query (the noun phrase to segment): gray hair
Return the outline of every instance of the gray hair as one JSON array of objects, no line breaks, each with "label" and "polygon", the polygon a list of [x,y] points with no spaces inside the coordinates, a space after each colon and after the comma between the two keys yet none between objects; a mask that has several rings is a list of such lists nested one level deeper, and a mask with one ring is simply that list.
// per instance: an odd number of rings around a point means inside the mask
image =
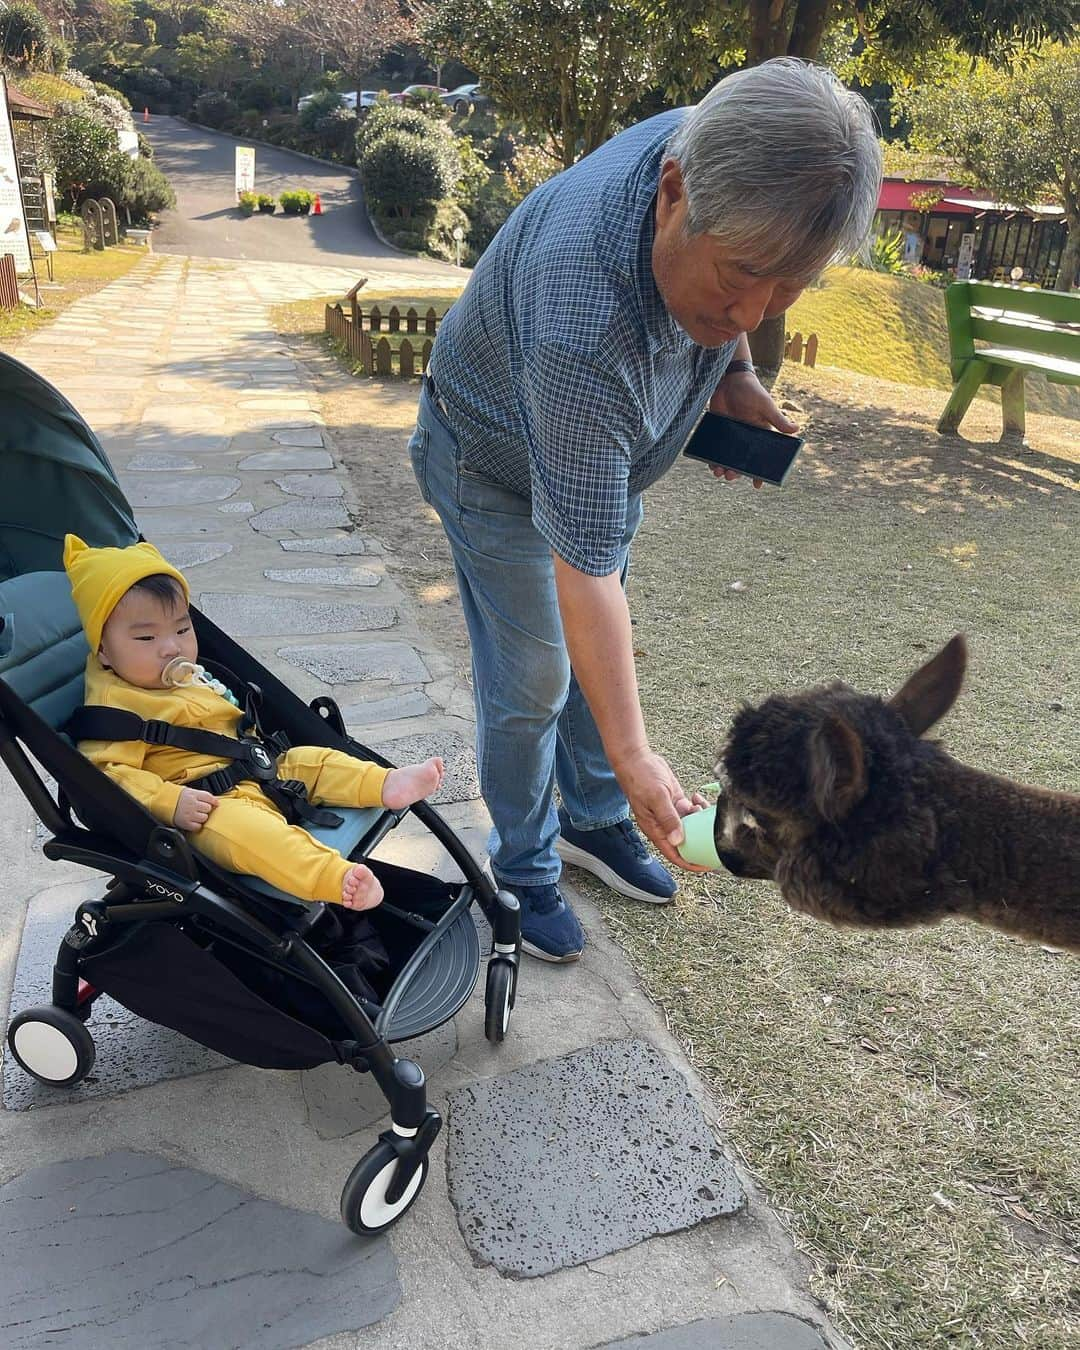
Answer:
[{"label": "gray hair", "polygon": [[690,234],[711,233],[755,268],[777,276],[810,277],[831,262],[849,257],[863,246],[877,208],[883,165],[873,115],[865,99],[847,89],[827,68],[784,56],[726,76],[691,110],[667,147],[667,155],[679,162],[687,198],[686,228]]}]

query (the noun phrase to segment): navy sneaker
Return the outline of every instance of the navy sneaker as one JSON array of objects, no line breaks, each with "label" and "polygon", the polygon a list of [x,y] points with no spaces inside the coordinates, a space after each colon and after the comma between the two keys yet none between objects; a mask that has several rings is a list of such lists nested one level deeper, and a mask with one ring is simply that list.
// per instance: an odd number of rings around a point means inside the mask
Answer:
[{"label": "navy sneaker", "polygon": [[503,886],[518,898],[521,904],[522,950],[536,957],[554,963],[570,963],[579,959],[585,944],[585,936],[580,923],[571,907],[565,902],[557,885]]},{"label": "navy sneaker", "polygon": [[556,850],[562,861],[590,872],[616,892],[630,898],[658,904],[668,903],[675,895],[677,884],[666,868],[649,853],[642,838],[628,819],[600,829],[580,830],[574,828],[564,814],[559,812],[561,838],[556,842]]}]

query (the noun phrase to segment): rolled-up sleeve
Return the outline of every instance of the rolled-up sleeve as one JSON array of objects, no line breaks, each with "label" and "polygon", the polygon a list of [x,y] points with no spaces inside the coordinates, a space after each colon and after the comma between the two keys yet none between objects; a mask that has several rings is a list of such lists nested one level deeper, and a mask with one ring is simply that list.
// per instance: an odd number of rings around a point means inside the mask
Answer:
[{"label": "rolled-up sleeve", "polygon": [[642,417],[624,379],[573,351],[548,345],[536,349],[525,357],[521,395],[529,450],[533,522],[561,560],[588,575],[603,576],[615,571],[625,530],[632,448],[641,434]]}]

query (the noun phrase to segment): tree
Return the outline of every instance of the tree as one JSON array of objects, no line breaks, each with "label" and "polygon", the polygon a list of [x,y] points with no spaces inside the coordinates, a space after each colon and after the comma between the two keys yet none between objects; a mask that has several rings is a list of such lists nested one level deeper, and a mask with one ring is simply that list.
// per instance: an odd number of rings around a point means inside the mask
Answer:
[{"label": "tree", "polygon": [[1011,73],[980,63],[972,70],[959,71],[952,79],[904,91],[897,98],[912,122],[912,141],[916,148],[949,155],[960,165],[969,184],[985,188],[1003,200],[1020,204],[1034,203],[1051,194],[1063,208],[1069,236],[1058,268],[1057,287],[1064,290],[1075,284],[1080,263],[1080,50],[1051,44],[1020,63]]},{"label": "tree", "polygon": [[242,46],[266,80],[278,80],[289,91],[291,107],[295,105],[319,66],[319,53],[300,30],[300,0],[222,0],[219,13],[223,31]]},{"label": "tree", "polygon": [[347,86],[359,90],[362,78],[388,50],[410,39],[413,23],[392,0],[296,0],[293,23],[296,33],[316,51],[332,58],[347,77]]},{"label": "tree", "polygon": [[453,0],[427,11],[421,22],[421,39],[426,50],[452,55],[479,76],[502,112],[524,123],[533,133],[549,136],[564,168],[599,146],[615,131],[644,90],[669,78],[663,55],[665,45],[650,22],[645,6],[634,2],[613,5],[606,0]]},{"label": "tree", "polygon": [[[625,0],[617,6],[602,0],[439,0],[420,22],[427,48],[457,58],[475,72],[507,111],[520,118],[531,131],[551,134],[566,165],[615,132],[639,95],[653,85],[663,89],[668,102],[694,95],[730,66],[753,65],[782,54],[817,60],[828,31],[840,23],[852,23],[868,69],[876,62],[893,71],[909,68],[925,53],[955,44],[962,52],[1004,60],[1025,43],[1071,34],[1077,24],[1077,0],[987,0],[976,6],[968,0],[749,0],[744,10],[726,0]],[[753,342],[754,359],[770,378],[783,360],[783,318],[763,323]]]},{"label": "tree", "polygon": [[13,64],[41,68],[50,67],[53,36],[48,22],[39,9],[26,0],[12,0],[0,12],[0,58]]}]

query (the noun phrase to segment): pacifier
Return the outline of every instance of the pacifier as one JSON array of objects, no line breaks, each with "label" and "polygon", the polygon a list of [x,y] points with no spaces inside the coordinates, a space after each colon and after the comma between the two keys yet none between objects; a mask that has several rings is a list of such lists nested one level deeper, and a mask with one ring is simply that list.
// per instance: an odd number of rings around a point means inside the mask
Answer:
[{"label": "pacifier", "polygon": [[180,657],[175,657],[164,666],[161,675],[162,684],[168,687],[180,687],[201,686],[210,689],[234,705],[239,706],[237,698],[223,682],[210,675],[202,665]]},{"label": "pacifier", "polygon": [[162,683],[167,686],[180,687],[197,683],[209,684],[204,667],[179,656],[170,660],[164,667],[161,673]]}]

